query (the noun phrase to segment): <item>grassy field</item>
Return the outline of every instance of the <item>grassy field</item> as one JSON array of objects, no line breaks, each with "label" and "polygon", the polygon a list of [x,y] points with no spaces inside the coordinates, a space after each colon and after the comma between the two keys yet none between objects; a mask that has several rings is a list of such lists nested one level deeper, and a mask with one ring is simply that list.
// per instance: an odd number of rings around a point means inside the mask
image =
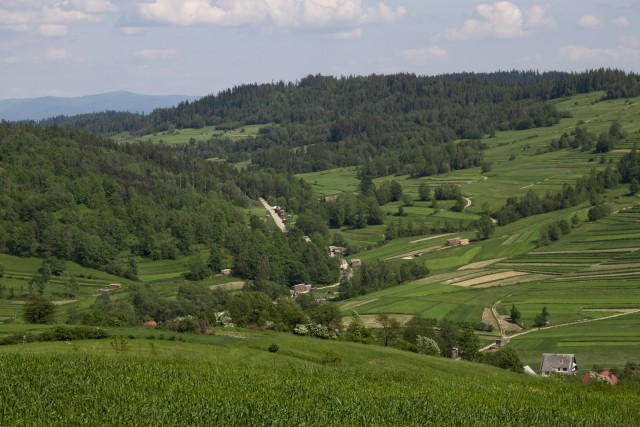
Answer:
[{"label": "grassy field", "polygon": [[[634,384],[612,387],[530,377],[482,365],[425,356],[380,347],[297,337],[287,334],[253,332],[222,336],[180,336],[188,342],[153,339],[126,340],[126,351],[115,351],[111,340],[47,343],[0,347],[0,364],[13,367],[0,372],[1,423],[5,425],[35,424],[60,425],[92,424],[97,425],[340,425],[488,425],[631,426],[640,423],[640,394]],[[275,353],[266,350],[273,343],[280,349]]]},{"label": "grassy field", "polygon": [[214,137],[219,138],[228,138],[232,140],[236,140],[255,137],[264,125],[244,125],[235,129],[227,130],[219,130],[212,126],[208,126],[198,129],[193,129],[189,128],[172,130],[136,137],[131,136],[128,132],[119,134],[112,137],[117,141],[124,142],[147,141],[151,141],[155,143],[167,144],[171,145],[176,144],[186,144],[192,139],[196,141],[207,141]]}]

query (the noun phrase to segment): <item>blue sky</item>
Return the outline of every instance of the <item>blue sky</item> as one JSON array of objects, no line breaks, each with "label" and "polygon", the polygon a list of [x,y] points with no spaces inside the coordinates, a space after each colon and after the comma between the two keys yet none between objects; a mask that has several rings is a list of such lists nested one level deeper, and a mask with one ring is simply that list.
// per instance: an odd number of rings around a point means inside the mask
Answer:
[{"label": "blue sky", "polygon": [[46,96],[77,96],[119,90],[148,94],[204,95],[243,83],[296,80],[309,74],[360,75],[406,72],[429,75],[453,72],[522,69],[577,71],[604,66],[640,72],[640,0],[523,1],[379,0],[0,0],[0,99]]}]

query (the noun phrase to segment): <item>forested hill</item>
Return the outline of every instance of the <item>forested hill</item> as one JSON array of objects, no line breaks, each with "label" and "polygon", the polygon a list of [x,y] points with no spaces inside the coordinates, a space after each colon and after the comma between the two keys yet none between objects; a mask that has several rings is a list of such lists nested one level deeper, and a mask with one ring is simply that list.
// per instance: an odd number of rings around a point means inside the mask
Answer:
[{"label": "forested hill", "polygon": [[315,283],[328,283],[336,280],[337,272],[327,254],[322,239],[306,245],[295,231],[288,235],[272,230],[257,217],[249,221],[240,207],[247,206],[250,198],[270,195],[300,206],[314,199],[309,190],[293,178],[274,175],[268,176],[255,172],[240,173],[230,167],[187,157],[148,143],[119,145],[109,140],[69,128],[48,127],[0,122],[0,252],[25,257],[33,256],[70,261],[130,278],[136,278],[135,256],[156,260],[176,258],[180,255],[199,254],[206,248],[212,255],[207,264],[206,257],[191,270],[195,278],[231,264],[238,275],[249,280],[268,280],[280,285],[313,279]]},{"label": "forested hill", "polygon": [[204,158],[219,157],[234,161],[251,160],[255,166],[296,173],[372,163],[374,174],[378,176],[394,173],[422,176],[476,166],[482,162],[482,148],[478,143],[456,148],[442,144],[459,139],[478,139],[497,130],[522,129],[552,125],[558,122],[561,112],[545,101],[574,94],[602,90],[607,98],[637,95],[640,91],[640,76],[615,70],[601,69],[578,73],[499,72],[484,74],[463,73],[428,77],[409,74],[333,77],[319,75],[306,77],[294,83],[250,84],[235,87],[193,102],[184,102],[173,108],[156,110],[148,116],[106,113],[72,118],[59,118],[52,121],[102,133],[126,131],[139,135],[178,128],[197,128],[212,124],[221,129],[230,129],[252,124],[265,124],[258,136],[239,141],[215,138],[210,141],[199,141],[180,148],[190,155]]}]

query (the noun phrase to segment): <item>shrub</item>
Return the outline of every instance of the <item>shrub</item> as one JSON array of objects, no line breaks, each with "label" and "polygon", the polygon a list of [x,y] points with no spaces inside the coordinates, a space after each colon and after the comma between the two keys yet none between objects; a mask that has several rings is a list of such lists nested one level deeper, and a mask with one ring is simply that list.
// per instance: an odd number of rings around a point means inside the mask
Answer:
[{"label": "shrub", "polygon": [[341,356],[336,353],[332,351],[327,351],[323,356],[321,362],[323,364],[337,364],[342,362],[342,360]]},{"label": "shrub", "polygon": [[436,341],[428,337],[418,335],[416,344],[418,348],[420,353],[428,355],[437,356],[441,354],[440,349]]},{"label": "shrub", "polygon": [[279,346],[277,344],[273,343],[268,347],[268,351],[274,353],[278,352],[279,350]]}]

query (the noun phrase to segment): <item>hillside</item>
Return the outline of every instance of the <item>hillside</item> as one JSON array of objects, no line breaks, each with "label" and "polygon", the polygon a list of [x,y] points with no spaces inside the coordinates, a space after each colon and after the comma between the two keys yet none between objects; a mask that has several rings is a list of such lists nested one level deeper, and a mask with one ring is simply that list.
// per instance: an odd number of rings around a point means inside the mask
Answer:
[{"label": "hillside", "polygon": [[[134,332],[136,339],[112,338],[96,341],[77,341],[0,347],[0,361],[14,368],[2,370],[3,424],[17,424],[27,420],[35,424],[62,425],[87,423],[105,425],[149,425],[172,424],[207,425],[278,425],[305,424],[329,426],[360,425],[481,425],[634,426],[640,421],[637,408],[640,403],[637,383],[622,384],[617,387],[529,377],[485,366],[413,354],[391,349],[254,331],[205,337],[195,335],[169,336],[151,332]],[[267,351],[276,344],[278,352]]]},{"label": "hillside", "polygon": [[[640,162],[637,76],[608,69],[579,73],[507,73],[450,75],[430,78],[407,75],[336,78],[311,76],[293,84],[248,85],[150,114],[102,114],[65,118],[50,125],[0,123],[0,340],[10,344],[62,323],[104,327],[126,337],[102,341],[28,344],[29,355],[8,355],[7,363],[45,372],[44,381],[84,386],[89,375],[73,376],[74,363],[96,372],[97,393],[110,396],[88,410],[108,424],[143,413],[146,419],[172,422],[178,415],[198,425],[201,416],[228,423],[230,416],[259,423],[322,420],[322,424],[418,424],[447,417],[460,424],[517,424],[606,425],[617,402],[621,424],[636,425],[634,371],[640,356],[636,331],[640,324],[638,240]],[[553,380],[548,382],[465,361],[470,360],[521,371],[522,361],[537,370],[542,352],[576,353],[581,373],[596,366],[613,369],[627,385],[614,389]],[[51,396],[53,413],[80,421],[86,412],[76,413],[80,391],[71,410]],[[288,231],[277,229],[259,198],[277,207]],[[146,382],[151,395],[127,386],[133,377]],[[510,342],[501,351],[480,351],[498,339]],[[162,405],[172,393],[186,396],[177,407]],[[55,372],[41,366],[52,356],[65,368]],[[140,324],[158,321],[160,331],[140,328]],[[448,361],[454,347],[463,361]],[[115,397],[107,387],[124,383]],[[0,347],[0,352],[21,352],[10,345]],[[16,377],[6,372],[9,393]],[[276,342],[278,352],[266,350]]]}]

